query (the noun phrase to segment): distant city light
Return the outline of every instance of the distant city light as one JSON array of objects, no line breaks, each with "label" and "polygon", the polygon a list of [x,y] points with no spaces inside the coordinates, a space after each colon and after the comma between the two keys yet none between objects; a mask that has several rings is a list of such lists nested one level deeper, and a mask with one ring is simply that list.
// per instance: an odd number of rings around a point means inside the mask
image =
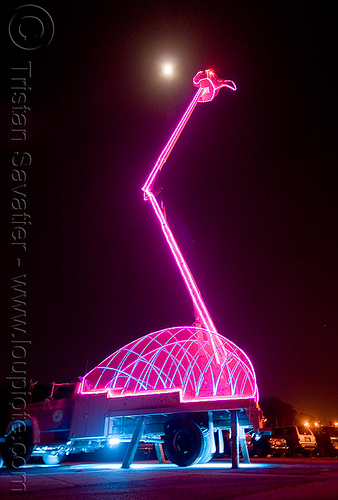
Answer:
[{"label": "distant city light", "polygon": [[305,421],[304,424],[304,426],[309,427],[310,425],[311,424],[307,421]]}]

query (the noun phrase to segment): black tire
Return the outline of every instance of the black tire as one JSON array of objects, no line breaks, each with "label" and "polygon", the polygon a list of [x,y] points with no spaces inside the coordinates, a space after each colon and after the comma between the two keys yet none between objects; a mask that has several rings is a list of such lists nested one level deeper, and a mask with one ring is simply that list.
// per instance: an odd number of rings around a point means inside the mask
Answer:
[{"label": "black tire", "polygon": [[179,466],[184,467],[192,465],[200,460],[205,451],[203,433],[199,426],[193,421],[186,419],[176,419],[178,420],[173,420],[166,425],[165,432],[164,443],[165,451],[169,460]]},{"label": "black tire", "polygon": [[21,421],[13,421],[5,436],[6,440],[2,450],[2,455],[5,466],[12,469],[17,469],[21,466],[26,465],[27,462],[34,448],[33,441],[33,431],[31,422],[28,420]]},{"label": "black tire", "polygon": [[209,429],[202,428],[202,432],[203,436],[202,451],[200,458],[198,459],[196,463],[202,464],[207,463],[211,460],[213,456],[212,449],[212,437],[210,432]]}]

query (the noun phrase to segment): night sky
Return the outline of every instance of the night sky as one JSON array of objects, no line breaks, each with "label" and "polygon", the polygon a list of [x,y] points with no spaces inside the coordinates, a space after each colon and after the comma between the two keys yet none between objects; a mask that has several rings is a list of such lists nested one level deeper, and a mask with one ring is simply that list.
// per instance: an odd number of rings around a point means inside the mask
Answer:
[{"label": "night sky", "polygon": [[[124,344],[160,328],[192,324],[194,317],[190,299],[149,204],[143,201],[141,186],[193,95],[192,77],[200,70],[213,68],[220,77],[236,81],[238,92],[223,89],[212,103],[198,105],[160,176],[168,219],[219,331],[246,351],[255,367],[261,396],[274,396],[323,421],[338,419],[337,387],[338,373],[337,165],[336,112],[336,43],[337,21],[333,2],[281,1],[167,1],[118,2],[101,1],[41,2],[37,4],[47,10],[56,29],[51,41],[32,51],[18,47],[8,35],[8,26],[21,2],[5,2],[1,19],[1,45],[4,49],[1,101],[2,197],[2,311],[1,384],[10,373],[13,360],[11,353],[13,278],[26,273],[26,328],[19,338],[28,340],[25,361],[26,376],[42,383],[73,381]],[[31,217],[25,240],[27,251],[12,244],[11,203],[19,182],[11,181],[13,153],[16,162],[32,157],[31,164],[22,166],[26,173],[26,211]],[[27,81],[26,141],[14,141],[11,123],[14,68],[25,68],[30,60],[31,76]],[[175,76],[169,80],[160,75],[160,64],[168,59],[175,63]],[[28,34],[37,27],[32,19],[25,28]],[[43,36],[51,35],[49,24]]]}]

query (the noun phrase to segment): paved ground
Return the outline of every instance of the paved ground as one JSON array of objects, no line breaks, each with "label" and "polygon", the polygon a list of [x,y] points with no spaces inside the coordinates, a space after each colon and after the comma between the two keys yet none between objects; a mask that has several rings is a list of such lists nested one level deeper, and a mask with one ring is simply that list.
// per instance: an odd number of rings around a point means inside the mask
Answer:
[{"label": "paved ground", "polygon": [[244,500],[303,500],[336,500],[338,496],[338,459],[315,458],[305,459],[299,457],[292,459],[253,459],[249,466],[241,465],[238,470],[232,470],[228,461],[213,461],[209,464],[187,468],[180,468],[169,463],[161,465],[154,462],[135,463],[129,471],[121,469],[120,464],[68,463],[53,467],[32,465],[12,472],[3,467],[0,471],[0,498],[22,498],[59,500],[76,499],[105,499],[112,498],[119,500],[202,500],[206,499],[217,500],[229,499]]}]

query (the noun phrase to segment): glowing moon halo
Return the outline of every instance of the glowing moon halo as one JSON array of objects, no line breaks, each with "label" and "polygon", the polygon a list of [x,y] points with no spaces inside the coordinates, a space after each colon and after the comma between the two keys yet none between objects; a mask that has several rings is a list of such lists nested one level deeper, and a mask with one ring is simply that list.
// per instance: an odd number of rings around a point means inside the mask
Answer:
[{"label": "glowing moon halo", "polygon": [[169,63],[164,63],[162,66],[162,74],[166,77],[172,77],[174,72],[174,69],[173,64]]}]

